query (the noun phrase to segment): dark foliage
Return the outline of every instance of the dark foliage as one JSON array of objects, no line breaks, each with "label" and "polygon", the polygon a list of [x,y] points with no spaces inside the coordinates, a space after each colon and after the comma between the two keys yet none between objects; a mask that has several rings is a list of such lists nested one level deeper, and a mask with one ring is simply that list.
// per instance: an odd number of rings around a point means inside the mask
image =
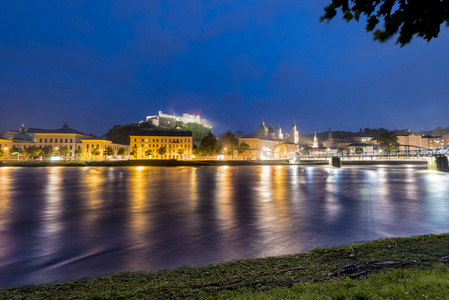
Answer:
[{"label": "dark foliage", "polygon": [[[376,0],[372,1],[362,0],[332,0],[331,4],[324,8],[325,14],[320,18],[320,22],[327,20],[328,22],[337,15],[337,9],[341,9],[344,19],[348,22],[352,20],[359,21],[362,15],[366,17],[366,31],[373,32],[373,40],[385,41],[399,32],[399,35],[396,43],[402,46],[409,43],[415,35],[424,39],[429,42],[433,38],[439,37],[438,36],[442,22],[449,26],[449,0]],[[376,28],[379,23],[383,24],[383,30]]]}]

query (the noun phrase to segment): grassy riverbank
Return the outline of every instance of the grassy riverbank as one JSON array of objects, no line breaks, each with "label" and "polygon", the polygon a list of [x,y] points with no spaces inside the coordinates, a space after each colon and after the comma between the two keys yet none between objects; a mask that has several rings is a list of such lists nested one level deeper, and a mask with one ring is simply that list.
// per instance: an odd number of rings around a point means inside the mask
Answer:
[{"label": "grassy riverbank", "polygon": [[[175,160],[133,160],[111,161],[28,161],[24,160],[20,161],[10,160],[0,161],[0,166],[9,167],[37,167],[60,166],[72,167],[95,166],[113,167],[122,166],[166,166],[170,167],[183,166],[245,166],[272,165],[292,165],[288,160],[254,160],[250,161],[240,160],[219,160],[215,161],[197,160],[183,160],[179,161]],[[420,160],[403,159],[399,160],[343,160],[341,165],[389,165],[412,164],[427,164],[427,160]],[[303,160],[292,164],[295,165],[329,165],[328,160]]]},{"label": "grassy riverbank", "polygon": [[288,256],[253,259],[201,267],[178,269],[145,274],[136,273],[122,274],[57,284],[21,287],[0,291],[0,299],[51,299],[84,298],[105,299],[136,298],[141,299],[180,298],[229,299],[227,298],[299,299],[447,299],[449,294],[449,234],[379,240],[367,243],[328,248],[317,248],[307,253]]}]

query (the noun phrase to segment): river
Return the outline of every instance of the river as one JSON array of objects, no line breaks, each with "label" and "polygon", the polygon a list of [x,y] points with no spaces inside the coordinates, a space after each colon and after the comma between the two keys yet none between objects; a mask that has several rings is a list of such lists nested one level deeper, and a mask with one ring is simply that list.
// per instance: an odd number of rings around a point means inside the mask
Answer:
[{"label": "river", "polygon": [[332,246],[387,237],[449,232],[449,174],[426,171],[423,166],[403,165],[399,166],[361,166],[338,169],[322,166],[310,167],[290,166],[151,167],[86,167],[0,168],[0,288],[30,284],[56,282],[126,271],[154,271],[167,268],[202,265],[245,258],[292,254],[318,247]]}]

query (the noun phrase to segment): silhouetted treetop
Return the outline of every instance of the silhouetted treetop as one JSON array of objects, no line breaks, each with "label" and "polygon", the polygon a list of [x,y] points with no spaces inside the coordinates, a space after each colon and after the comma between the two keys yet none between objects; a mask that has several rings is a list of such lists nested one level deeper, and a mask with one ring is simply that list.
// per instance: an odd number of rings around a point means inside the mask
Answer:
[{"label": "silhouetted treetop", "polygon": [[[348,22],[352,20],[359,21],[361,15],[366,16],[366,31],[370,32],[374,31],[373,36],[373,40],[385,41],[394,35],[399,32],[399,36],[396,43],[401,45],[401,47],[410,42],[414,35],[423,38],[429,42],[432,38],[438,37],[441,24],[445,22],[449,27],[449,0],[343,0],[332,0],[331,4],[324,8],[325,14],[320,18],[320,22],[333,19],[337,13],[337,9],[341,9],[344,19]],[[383,20],[384,30],[376,29],[376,26]]]}]

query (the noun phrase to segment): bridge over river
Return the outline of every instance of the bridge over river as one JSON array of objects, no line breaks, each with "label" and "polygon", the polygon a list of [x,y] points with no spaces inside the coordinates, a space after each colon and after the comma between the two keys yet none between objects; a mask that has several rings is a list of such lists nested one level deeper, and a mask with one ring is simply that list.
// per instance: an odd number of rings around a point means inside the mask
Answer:
[{"label": "bridge over river", "polygon": [[356,147],[362,149],[359,154],[340,152],[341,153],[332,152],[328,151],[321,154],[315,155],[308,155],[304,157],[307,159],[318,159],[334,157],[349,158],[347,159],[370,158],[397,157],[422,157],[443,156],[449,153],[449,146],[445,147],[437,148],[433,148],[411,145],[399,145],[397,149],[393,151],[382,151],[379,145],[367,145],[361,144]]}]

